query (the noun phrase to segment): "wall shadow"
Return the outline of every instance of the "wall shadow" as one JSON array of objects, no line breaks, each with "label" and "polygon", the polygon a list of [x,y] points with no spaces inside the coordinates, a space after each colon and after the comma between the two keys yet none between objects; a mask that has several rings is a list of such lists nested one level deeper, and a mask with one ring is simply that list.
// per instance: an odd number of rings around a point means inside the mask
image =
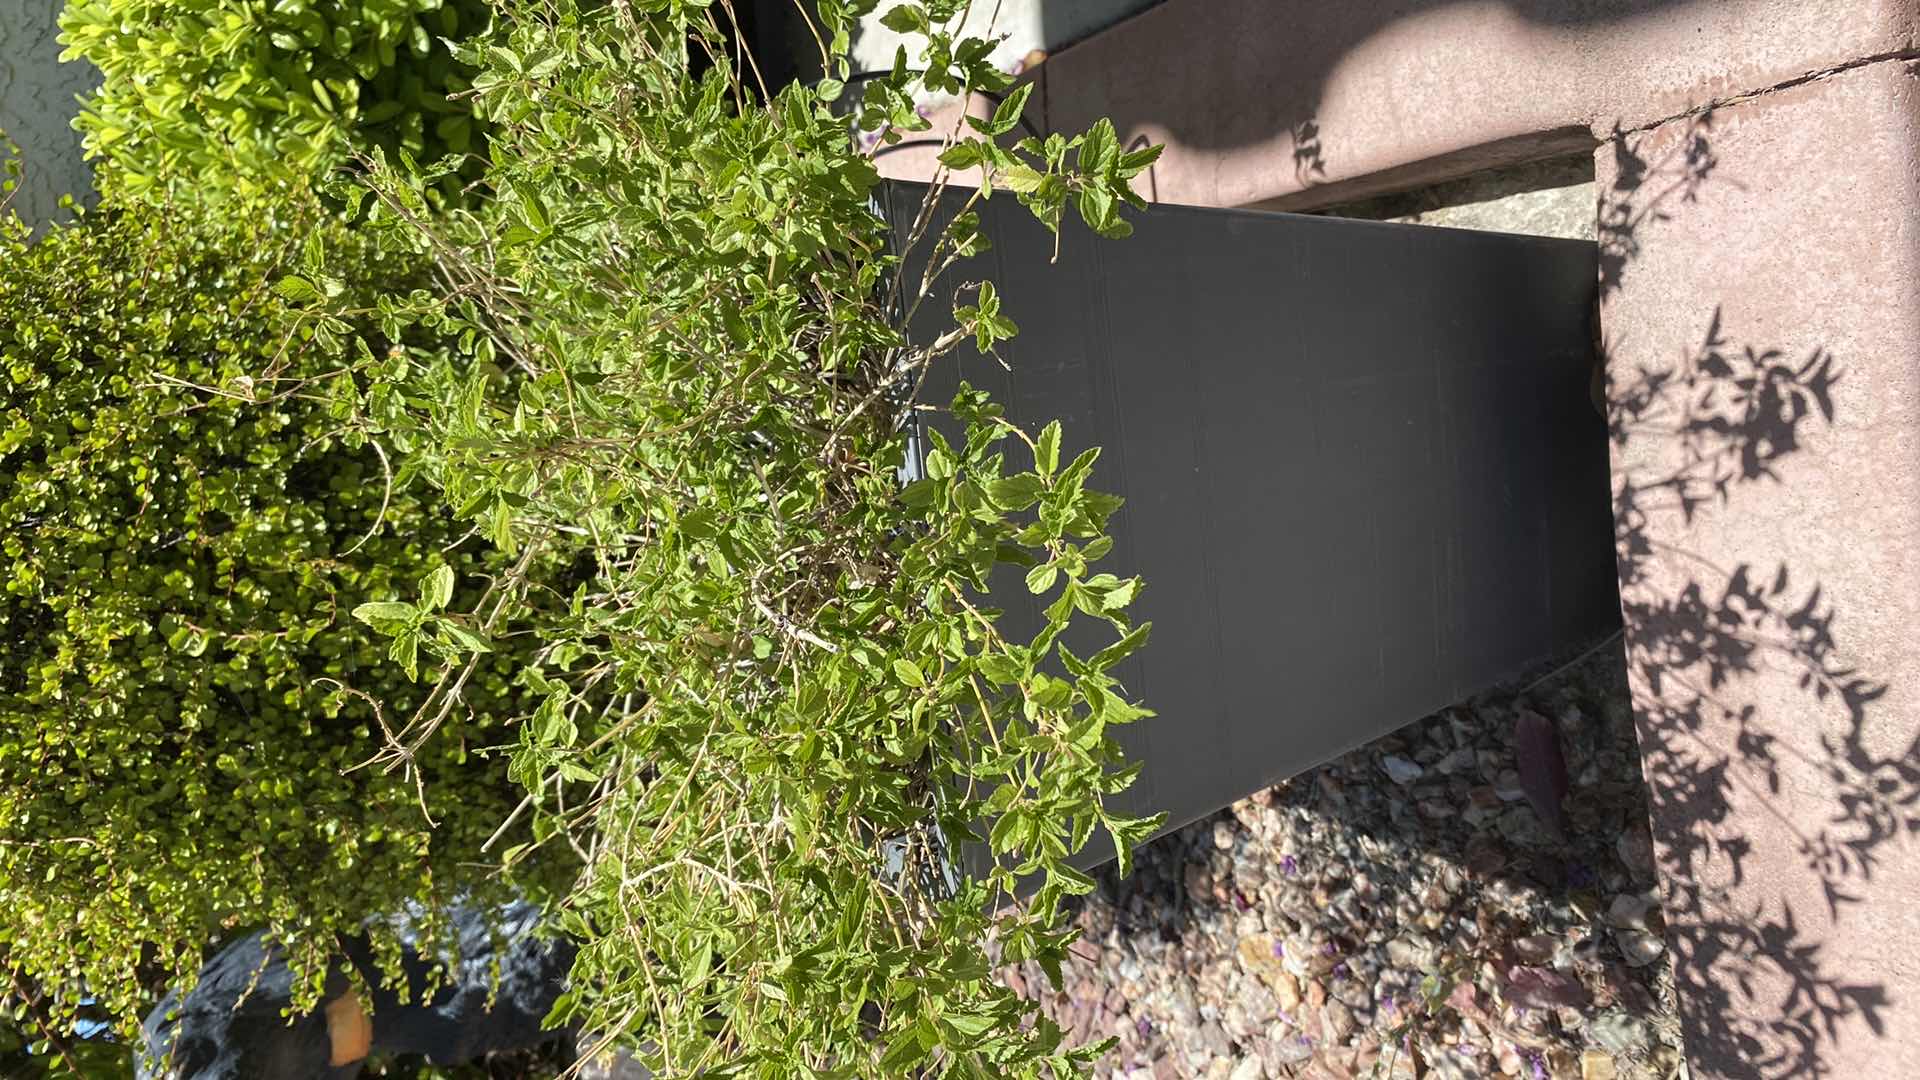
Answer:
[{"label": "wall shadow", "polygon": [[[1725,565],[1663,539],[1748,500],[1774,497],[1791,483],[1787,463],[1839,413],[1843,363],[1823,346],[1796,353],[1737,340],[1718,309],[1702,314],[1699,344],[1664,366],[1608,361],[1609,432],[1615,454],[1614,511],[1628,665],[1662,862],[1689,1058],[1711,1074],[1785,1078],[1832,1075],[1836,1048],[1862,1025],[1884,1039],[1889,988],[1842,969],[1824,946],[1824,927],[1843,924],[1850,905],[1866,901],[1889,844],[1920,829],[1920,740],[1893,756],[1876,751],[1877,729],[1901,720],[1876,710],[1888,686],[1846,662],[1836,602],[1783,559]],[[1708,112],[1662,154],[1646,155],[1647,138],[1616,134],[1609,146],[1615,174],[1599,205],[1603,298],[1619,290],[1647,241],[1647,226],[1677,212],[1718,176]],[[1754,868],[1782,862],[1756,831],[1792,836],[1806,873],[1817,882],[1825,910],[1799,910]],[[1776,689],[1787,679],[1802,697],[1784,702]],[[1784,777],[1813,778],[1783,797]]]},{"label": "wall shadow", "polygon": [[[1264,0],[1206,0],[1202,3],[1159,5],[1138,14],[1160,19],[1196,18],[1192,32],[1216,37],[1218,47],[1207,51],[1207,69],[1156,73],[1151,77],[1196,82],[1218,90],[1223,107],[1203,130],[1175,129],[1171,134],[1184,147],[1217,148],[1266,142],[1282,131],[1314,130],[1326,83],[1346,55],[1398,21],[1465,3],[1469,0],[1373,0],[1303,7]],[[1697,1],[1686,0],[1499,0],[1501,8],[1528,24],[1551,29],[1604,25]],[[1038,0],[1049,39],[1085,25],[1086,0]],[[1123,107],[1110,116],[1123,132],[1130,124],[1165,119]],[[1243,100],[1258,94],[1259,108],[1233,108],[1230,103]],[[1303,149],[1311,139],[1296,139]]]}]

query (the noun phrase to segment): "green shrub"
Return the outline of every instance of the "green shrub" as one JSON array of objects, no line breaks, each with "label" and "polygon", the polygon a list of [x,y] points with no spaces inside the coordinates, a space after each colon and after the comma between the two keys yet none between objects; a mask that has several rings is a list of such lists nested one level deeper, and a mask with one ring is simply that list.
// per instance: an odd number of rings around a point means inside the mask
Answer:
[{"label": "green shrub", "polygon": [[[70,0],[60,20],[66,58],[81,57],[101,69],[105,81],[77,120],[90,154],[111,163],[102,179],[136,192],[188,188],[197,196],[254,195],[278,185],[299,184],[340,164],[347,153],[377,146],[424,161],[482,151],[485,133],[466,104],[448,97],[467,88],[468,68],[454,60],[447,45],[483,29],[488,10],[483,0]],[[477,173],[477,156],[466,172]]]},{"label": "green shrub", "polygon": [[[456,513],[504,547],[547,556],[499,579],[499,623],[543,644],[524,676],[543,699],[522,725],[514,766],[547,829],[593,853],[560,915],[582,949],[557,1017],[623,1037],[660,1076],[1030,1077],[1084,1074],[1101,1051],[1064,1046],[1061,1029],[991,977],[988,949],[1056,971],[1073,937],[1062,902],[1094,884],[1068,861],[1100,832],[1122,859],[1159,824],[1114,813],[1104,799],[1132,782],[1113,731],[1143,714],[1109,672],[1147,636],[1126,614],[1140,581],[1097,570],[1117,500],[1090,487],[1097,449],[1067,446],[1059,423],[1024,432],[974,390],[949,403],[964,438],[932,441],[925,480],[899,487],[908,411],[897,393],[967,340],[984,350],[1015,333],[992,283],[966,278],[984,242],[971,215],[925,234],[934,278],[907,278],[870,203],[878,177],[827,102],[837,87],[792,86],[766,100],[707,4],[500,0],[495,35],[471,49],[483,111],[497,123],[488,198],[437,219],[420,211],[433,174],[393,162],[369,169],[366,228],[437,258],[436,289],[380,302],[394,333],[415,318],[460,339],[443,364],[414,366],[369,388],[392,403],[379,422]],[[1155,151],[1123,153],[1112,125],[1008,145],[1031,84],[942,154],[955,167],[979,166],[1055,228],[1070,205],[1101,234],[1126,234],[1119,210]],[[919,60],[863,84],[861,123],[923,129],[915,89],[1007,89],[986,43],[937,32]],[[986,591],[996,562],[1023,566],[1047,625],[1031,639],[1004,629]],[[845,34],[859,3],[819,3],[823,50],[845,78]],[[895,6],[888,25],[936,28],[957,14],[961,0]],[[956,842],[990,849],[998,867],[971,879],[948,875]],[[900,311],[951,311],[951,331],[903,332]],[[1060,636],[1076,620],[1105,629],[1096,651],[1069,653]],[[435,700],[461,707],[456,680],[444,676]],[[545,568],[580,564],[592,573],[556,581]],[[1008,904],[1021,877],[1035,885],[1029,904]]]},{"label": "green shrub", "polygon": [[[556,1019],[623,1039],[660,1075],[1037,1077],[1085,1074],[1097,1056],[991,977],[989,954],[1055,971],[1075,936],[1062,904],[1094,883],[1067,861],[1103,832],[1122,861],[1159,823],[1113,814],[1105,801],[1133,780],[1112,730],[1145,714],[1109,673],[1148,633],[1126,614],[1140,581],[1097,571],[1118,500],[1090,488],[1097,449],[1067,448],[1061,425],[1019,430],[984,394],[964,389],[949,405],[962,437],[930,440],[926,479],[899,487],[909,410],[897,392],[969,339],[985,351],[1016,332],[991,282],[961,277],[985,244],[970,213],[924,234],[935,274],[908,281],[870,202],[877,176],[830,105],[839,80],[760,96],[731,34],[703,0],[496,0],[497,28],[460,49],[494,133],[488,181],[472,202],[425,213],[457,164],[369,145],[369,170],[321,185],[355,210],[356,232],[280,209],[236,229],[109,211],[30,249],[15,235],[0,254],[0,347],[9,405],[0,450],[0,524],[8,528],[0,687],[0,956],[71,997],[81,985],[128,1007],[147,958],[180,971],[222,927],[266,922],[316,962],[332,929],[470,884],[483,839],[532,808],[502,856],[538,896],[570,874],[557,922],[583,946]],[[1030,85],[942,152],[1057,227],[1068,208],[1111,237],[1154,150],[1123,153],[1111,125],[1009,145]],[[166,82],[139,87],[130,61],[102,100],[160,102],[120,135],[134,184],[177,183],[246,142],[262,171],[217,181],[264,192],[273,142]],[[862,85],[859,124],[922,131],[915,91],[1008,90],[986,43],[945,33],[963,0],[896,4],[887,25],[934,31],[922,56]],[[1034,638],[1013,638],[988,602],[996,563],[1021,565],[1046,623]],[[843,81],[851,20],[873,0],[819,0],[823,61]],[[159,70],[202,47],[203,24],[114,46]],[[900,315],[927,302],[953,314],[952,330],[927,340],[904,332]],[[1079,657],[1060,643],[1076,619],[1108,626],[1106,647]],[[977,844],[994,864],[975,878],[959,874],[951,845]],[[297,168],[322,168],[330,153],[296,131]],[[473,754],[504,737],[506,768]],[[376,751],[401,772],[350,768]]]},{"label": "green shrub", "polygon": [[[0,235],[0,728],[0,961],[71,1003],[84,993],[126,1017],[158,981],[197,972],[203,946],[239,927],[272,927],[310,967],[340,930],[413,899],[436,901],[483,880],[467,863],[517,800],[500,757],[482,757],[513,705],[515,654],[502,643],[466,681],[472,709],[452,714],[407,769],[358,768],[429,694],[351,612],[360,604],[434,598],[472,607],[499,566],[486,544],[435,513],[432,493],[386,478],[383,453],[356,431],[354,381],[405,369],[416,350],[340,324],[295,326],[275,286],[304,248],[352,266],[360,249],[344,229],[289,212],[233,229],[146,207],[106,207],[29,245],[19,227]],[[478,628],[428,627],[428,654]],[[323,286],[348,303],[353,287],[336,279]]]}]

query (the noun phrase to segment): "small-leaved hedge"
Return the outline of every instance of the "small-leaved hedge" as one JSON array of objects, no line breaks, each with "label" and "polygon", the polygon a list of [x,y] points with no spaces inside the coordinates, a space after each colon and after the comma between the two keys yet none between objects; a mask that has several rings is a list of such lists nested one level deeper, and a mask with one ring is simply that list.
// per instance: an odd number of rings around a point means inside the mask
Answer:
[{"label": "small-leaved hedge", "polygon": [[[500,558],[436,508],[435,495],[388,473],[385,452],[357,432],[358,382],[391,377],[430,350],[403,340],[297,324],[276,284],[309,251],[354,266],[357,241],[318,213],[228,225],[206,215],[108,205],[31,243],[17,224],[0,231],[0,837],[0,963],[71,1007],[83,997],[130,1018],[166,979],[192,979],[204,947],[242,927],[270,927],[309,969],[332,948],[334,934],[412,899],[436,905],[460,889],[495,887],[469,864],[518,799],[492,746],[507,741],[500,718],[515,712],[517,654],[503,642],[468,679],[469,705],[402,770],[355,769],[383,744],[382,723],[425,698],[387,642],[350,614],[360,604],[430,597],[464,609],[479,601]],[[430,630],[425,650],[478,640],[461,620]],[[389,288],[404,264],[383,257],[379,279]]]},{"label": "small-leaved hedge", "polygon": [[455,59],[450,47],[485,29],[489,6],[476,0],[69,0],[60,18],[66,58],[84,59],[103,71],[103,83],[77,120],[90,155],[106,159],[105,179],[134,193],[186,195],[200,201],[258,197],[280,187],[305,184],[342,164],[349,154],[377,147],[427,162],[455,156],[467,178],[478,175],[486,130],[457,95],[468,88],[471,68]]}]

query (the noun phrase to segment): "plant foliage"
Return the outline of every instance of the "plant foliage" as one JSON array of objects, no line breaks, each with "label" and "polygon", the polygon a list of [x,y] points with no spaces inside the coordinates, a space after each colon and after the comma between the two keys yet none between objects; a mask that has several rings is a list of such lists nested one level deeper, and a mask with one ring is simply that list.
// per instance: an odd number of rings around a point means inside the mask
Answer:
[{"label": "plant foliage", "polygon": [[[1017,332],[992,282],[968,277],[982,199],[1012,194],[1056,232],[1070,207],[1100,235],[1124,237],[1132,181],[1157,151],[1122,152],[1111,124],[1011,142],[1032,91],[989,64],[990,42],[953,36],[962,0],[895,4],[885,20],[927,39],[846,103],[848,34],[873,0],[807,3],[826,80],[769,89],[727,19],[702,0],[496,0],[487,32],[441,55],[433,30],[404,64],[431,4],[402,1],[79,0],[68,14],[69,47],[106,67],[109,83],[83,123],[115,187],[217,207],[232,190],[272,208],[241,227],[151,202],[106,210],[33,246],[9,234],[0,281],[0,348],[9,394],[0,465],[9,577],[0,616],[0,894],[16,911],[0,929],[4,959],[71,1003],[85,992],[129,1014],[151,969],[185,973],[222,927],[267,923],[317,975],[331,934],[373,914],[471,887],[542,891],[566,872],[554,917],[583,949],[554,1020],[624,1042],[661,1076],[1034,1076],[1083,1074],[1097,1056],[989,976],[990,954],[1055,971],[1072,939],[1061,904],[1093,883],[1067,862],[1101,832],[1122,861],[1160,822],[1114,815],[1104,801],[1133,780],[1110,731],[1145,714],[1109,673],[1148,636],[1127,614],[1141,582],[1096,570],[1118,500],[1090,486],[1098,449],[1067,448],[1060,424],[1021,430],[983,393],[963,386],[921,460],[908,462],[922,376],[961,347],[991,352]],[[848,125],[897,141],[929,126],[914,106],[921,92],[995,95],[993,116],[945,135],[941,162],[982,182],[950,221],[925,207],[900,244],[873,208],[877,174]],[[425,114],[468,73],[491,164],[464,202],[438,198],[462,169],[451,128],[427,145]],[[1010,563],[1045,605],[1037,635],[1013,636],[990,603],[989,576]],[[298,192],[343,155],[356,166],[315,183],[344,219],[319,214]],[[1105,646],[1082,657],[1061,643],[1076,622],[1110,627]],[[952,319],[930,338],[906,332],[929,303]],[[479,751],[504,735],[512,744],[503,769]]]},{"label": "plant foliage", "polygon": [[258,195],[279,186],[304,182],[341,164],[348,153],[377,146],[425,161],[482,151],[485,133],[466,104],[451,97],[467,89],[470,70],[454,59],[449,46],[484,29],[488,7],[477,0],[69,0],[60,19],[65,59],[81,58],[101,69],[105,80],[77,120],[91,155],[109,160],[111,179],[136,193],[189,193],[196,199]]},{"label": "plant foliage", "polygon": [[[1110,729],[1144,715],[1108,672],[1147,637],[1126,615],[1140,581],[1095,571],[1118,500],[1089,487],[1097,451],[1065,448],[1060,425],[1021,431],[983,393],[966,388],[949,405],[962,437],[931,435],[925,477],[902,489],[912,386],[964,341],[987,351],[1016,332],[991,282],[962,280],[956,267],[985,247],[972,206],[1009,191],[1055,229],[1070,204],[1101,234],[1126,234],[1118,209],[1155,151],[1122,153],[1111,125],[1007,145],[1031,87],[1008,92],[992,118],[951,136],[942,160],[988,181],[950,227],[913,223],[933,272],[910,280],[871,201],[878,177],[828,103],[841,93],[847,30],[860,5],[819,4],[820,49],[835,79],[768,94],[705,3],[506,0],[491,37],[462,51],[495,143],[483,200],[438,217],[424,196],[438,174],[377,153],[338,196],[361,206],[379,243],[433,259],[442,288],[380,301],[389,336],[420,323],[459,342],[442,363],[411,366],[371,385],[380,435],[413,448],[406,458],[460,519],[524,562],[498,579],[485,607],[449,607],[541,644],[522,677],[541,702],[521,723],[512,774],[531,794],[538,835],[581,851],[586,864],[558,915],[584,948],[556,1019],[620,1037],[663,1076],[1025,1076],[1084,1072],[1098,1048],[1066,1048],[1058,1028],[988,975],[988,947],[1056,969],[1074,935],[1060,920],[1062,898],[1093,887],[1067,860],[1102,830],[1124,860],[1158,823],[1112,815],[1103,800],[1132,781]],[[916,90],[1005,92],[1012,80],[986,63],[988,44],[946,32],[960,3],[900,4],[887,18],[931,32],[919,64],[866,82],[855,121],[890,138],[928,125],[912,108]],[[1045,626],[1034,638],[1009,637],[987,597],[990,572],[1017,563],[1045,602]],[[473,655],[444,663],[424,715],[462,712]],[[1111,625],[1111,644],[1078,657],[1059,642],[1076,619]],[[953,311],[950,331],[914,341],[900,329],[926,301]],[[404,641],[413,615],[381,606],[360,614]],[[394,741],[393,763],[434,734],[429,722]],[[967,848],[991,851],[991,870],[957,873]],[[290,284],[325,319],[323,282]],[[590,576],[558,584],[539,567],[582,565]],[[1010,903],[1020,880],[1033,883],[1030,902]]]},{"label": "plant foliage", "polygon": [[[111,204],[30,244],[16,222],[0,240],[0,744],[0,967],[33,984],[47,1016],[69,1015],[80,1000],[130,1018],[160,981],[193,979],[204,947],[238,926],[270,928],[315,979],[339,932],[410,900],[433,904],[491,880],[466,868],[516,799],[500,757],[482,757],[515,707],[513,650],[501,646],[466,682],[468,704],[402,774],[355,768],[382,742],[382,724],[426,697],[408,674],[413,652],[475,648],[477,632],[461,618],[423,616],[422,636],[400,650],[349,615],[360,604],[454,602],[471,609],[500,560],[483,540],[467,538],[419,487],[387,476],[383,450],[355,429],[360,383],[407,368],[417,345],[366,328],[352,348],[339,326],[294,320],[278,283],[306,251],[345,269],[365,247],[318,215],[235,227],[147,206],[123,212]],[[357,294],[343,279],[330,285],[343,302]]]}]

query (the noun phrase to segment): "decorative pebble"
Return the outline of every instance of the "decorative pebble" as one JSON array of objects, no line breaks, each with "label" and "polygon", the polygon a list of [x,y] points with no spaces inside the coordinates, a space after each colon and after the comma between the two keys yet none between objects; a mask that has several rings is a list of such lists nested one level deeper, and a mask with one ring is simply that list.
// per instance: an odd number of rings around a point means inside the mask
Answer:
[{"label": "decorative pebble", "polygon": [[1627,963],[1633,967],[1645,967],[1659,958],[1665,950],[1663,942],[1660,937],[1643,931],[1625,930],[1616,932],[1615,938]]},{"label": "decorative pebble", "polygon": [[1420,778],[1426,772],[1418,763],[1396,755],[1387,755],[1381,759],[1381,767],[1396,784],[1407,785]]},{"label": "decorative pebble", "polygon": [[1613,1059],[1604,1050],[1587,1050],[1580,1056],[1580,1080],[1616,1080],[1617,1072]]},{"label": "decorative pebble", "polygon": [[1655,875],[1655,861],[1653,844],[1648,828],[1643,824],[1629,829],[1621,834],[1616,843],[1616,850],[1621,862],[1640,880],[1652,880]]},{"label": "decorative pebble", "polygon": [[1611,1011],[1593,1018],[1588,1027],[1588,1035],[1603,1048],[1615,1055],[1628,1056],[1641,1052],[1652,1040],[1653,1034],[1649,1026],[1643,1021],[1622,1011]]},{"label": "decorative pebble", "polygon": [[[1630,751],[1594,749],[1619,733],[1613,724],[1569,723],[1563,694],[1544,689],[1533,698],[1560,720],[1569,774],[1596,778],[1573,789],[1564,843],[1549,837],[1514,781],[1513,706],[1493,696],[1415,725],[1146,846],[1132,876],[1074,901],[1075,923],[1083,932],[1063,970],[1065,995],[1055,995],[1036,961],[1001,968],[1002,981],[1037,995],[1042,1010],[1075,1036],[1120,1036],[1119,1049],[1095,1069],[1099,1076],[1251,1080],[1320,1074],[1412,1078],[1415,1058],[1423,1080],[1487,1080],[1496,1075],[1531,1078],[1539,1067],[1555,1080],[1642,1080],[1641,1063],[1679,1059],[1658,906],[1647,900],[1653,862],[1644,827],[1619,834],[1618,822],[1647,819],[1637,760]],[[1625,705],[1582,700],[1583,716],[1611,716]],[[1618,686],[1617,669],[1594,685]],[[1403,1037],[1411,1049],[1388,1062]]]},{"label": "decorative pebble", "polygon": [[1219,850],[1225,852],[1232,851],[1236,842],[1235,829],[1225,820],[1215,821],[1212,833],[1214,846]]},{"label": "decorative pebble", "polygon": [[1606,920],[1609,925],[1618,928],[1644,930],[1648,929],[1648,916],[1653,907],[1652,903],[1644,898],[1627,894],[1615,896],[1608,910]]}]

